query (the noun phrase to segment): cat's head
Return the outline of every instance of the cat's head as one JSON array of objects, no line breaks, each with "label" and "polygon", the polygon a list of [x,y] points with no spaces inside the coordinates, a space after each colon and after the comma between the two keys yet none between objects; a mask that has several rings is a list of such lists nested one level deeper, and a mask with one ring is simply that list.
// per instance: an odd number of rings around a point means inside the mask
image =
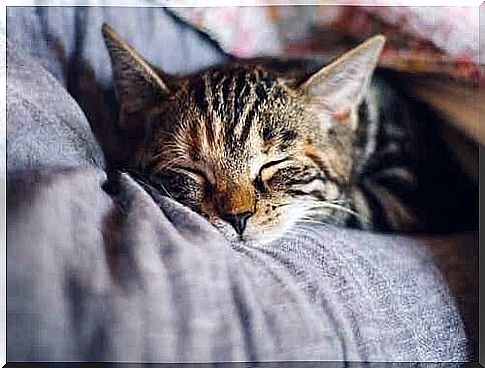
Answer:
[{"label": "cat's head", "polygon": [[358,106],[365,94],[384,41],[382,35],[372,38],[300,83],[284,79],[261,67],[245,65],[240,63],[209,69],[193,75],[180,77],[168,75],[149,64],[105,24],[103,32],[111,58],[117,94],[121,109],[120,122],[122,126],[140,129],[145,133],[134,159],[134,165],[152,186],[203,215],[230,240],[266,242],[278,237],[299,221],[323,220],[332,223],[340,223],[347,218],[347,191],[350,183],[354,156],[354,142],[356,138]]}]

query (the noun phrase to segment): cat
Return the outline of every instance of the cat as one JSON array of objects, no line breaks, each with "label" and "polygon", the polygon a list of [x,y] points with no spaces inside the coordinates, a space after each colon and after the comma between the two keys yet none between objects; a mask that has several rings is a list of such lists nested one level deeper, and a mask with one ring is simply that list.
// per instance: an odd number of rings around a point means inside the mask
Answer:
[{"label": "cat", "polygon": [[[385,102],[393,94],[373,76],[385,39],[382,35],[374,36],[329,64],[302,79],[289,74],[273,71],[266,65],[238,60],[226,65],[216,66],[191,75],[176,76],[165,73],[147,62],[110,27],[104,23],[102,31],[112,64],[115,87],[120,107],[120,126],[137,132],[139,143],[129,169],[146,188],[172,198],[202,215],[231,242],[271,242],[301,224],[317,222],[333,226],[351,226],[364,229],[405,230],[417,228],[419,215],[411,205],[418,179],[413,162],[413,130],[406,126],[410,119],[399,115],[397,125],[383,114]],[[397,194],[390,188],[400,188]],[[387,130],[384,141],[381,134]]]}]

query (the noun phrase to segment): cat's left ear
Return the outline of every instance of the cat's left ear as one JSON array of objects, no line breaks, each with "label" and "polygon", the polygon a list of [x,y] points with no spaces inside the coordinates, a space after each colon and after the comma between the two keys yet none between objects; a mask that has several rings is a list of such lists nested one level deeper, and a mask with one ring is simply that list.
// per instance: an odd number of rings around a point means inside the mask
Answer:
[{"label": "cat's left ear", "polygon": [[300,85],[300,89],[309,96],[312,102],[320,109],[334,117],[337,120],[346,120],[354,109],[359,105],[369,85],[372,74],[377,64],[378,58],[385,43],[385,36],[379,35],[371,38],[345,54],[334,62],[316,72]]},{"label": "cat's left ear", "polygon": [[110,27],[106,24],[102,25],[102,33],[110,56],[113,72],[113,76],[117,97],[121,107],[121,119],[127,116],[140,113],[147,110],[155,104],[159,96],[171,94],[167,84],[162,80],[162,76],[147,62]]}]

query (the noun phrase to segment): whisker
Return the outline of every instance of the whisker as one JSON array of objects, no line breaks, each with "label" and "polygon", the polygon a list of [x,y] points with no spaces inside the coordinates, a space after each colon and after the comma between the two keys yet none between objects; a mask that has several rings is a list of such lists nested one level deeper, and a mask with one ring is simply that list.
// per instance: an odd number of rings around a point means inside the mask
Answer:
[{"label": "whisker", "polygon": [[313,204],[315,205],[308,206],[304,204],[302,205],[306,210],[322,208],[330,208],[338,210],[349,213],[350,214],[359,218],[363,218],[364,217],[360,214],[350,209],[340,205],[330,202],[320,202],[317,204]]},{"label": "whisker", "polygon": [[318,224],[320,225],[325,223],[322,221],[317,221],[309,219],[304,218],[297,220],[297,223],[306,223]]}]

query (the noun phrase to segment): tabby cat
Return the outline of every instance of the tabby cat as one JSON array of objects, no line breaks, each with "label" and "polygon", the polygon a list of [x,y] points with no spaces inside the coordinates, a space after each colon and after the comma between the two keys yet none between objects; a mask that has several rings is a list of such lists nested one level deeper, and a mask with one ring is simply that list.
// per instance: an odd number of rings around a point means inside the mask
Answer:
[{"label": "tabby cat", "polygon": [[[401,125],[392,129],[377,152],[379,131],[392,128],[392,123],[382,127],[381,103],[388,97],[377,81],[371,82],[376,63],[385,42],[384,36],[375,36],[338,59],[301,80],[272,71],[265,66],[237,61],[186,76],[169,75],[149,64],[108,26],[104,24],[102,30],[111,59],[117,96],[120,104],[120,126],[138,128],[142,137],[131,167],[146,187],[164,194],[200,213],[230,241],[261,242],[272,241],[301,223],[318,222],[340,226],[350,225],[368,229],[380,228],[390,230],[413,229],[417,219],[410,205],[390,188],[400,187],[402,192],[412,193],[416,185],[416,176],[412,166],[385,160],[386,154],[400,152],[409,142],[408,130]],[[386,164],[376,171],[375,156],[382,157]]]}]

